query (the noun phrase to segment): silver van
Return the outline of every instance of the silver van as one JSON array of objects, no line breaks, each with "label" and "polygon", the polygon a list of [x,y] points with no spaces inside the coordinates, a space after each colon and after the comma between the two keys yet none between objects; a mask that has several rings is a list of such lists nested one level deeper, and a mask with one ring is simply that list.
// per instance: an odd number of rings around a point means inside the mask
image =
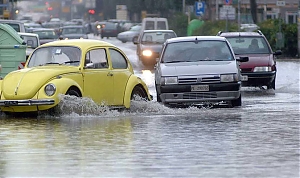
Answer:
[{"label": "silver van", "polygon": [[167,30],[169,29],[168,20],[166,18],[152,17],[147,17],[142,20],[142,26],[141,31],[148,30]]},{"label": "silver van", "polygon": [[25,30],[25,26],[23,22],[22,21],[14,20],[8,20],[0,19],[0,25],[1,23],[3,24],[7,24],[11,26],[15,31],[20,32],[26,32]]}]

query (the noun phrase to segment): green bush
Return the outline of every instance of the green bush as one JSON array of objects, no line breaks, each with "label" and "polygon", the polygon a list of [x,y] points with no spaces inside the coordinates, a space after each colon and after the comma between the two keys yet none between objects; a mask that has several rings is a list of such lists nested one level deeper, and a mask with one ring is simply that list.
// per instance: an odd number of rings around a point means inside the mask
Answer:
[{"label": "green bush", "polygon": [[[228,21],[226,26],[226,20],[221,20],[219,21],[205,21],[203,25],[197,30],[195,30],[193,35],[208,36],[212,35],[215,36],[219,31],[237,31],[238,27],[238,25],[234,22]],[[226,29],[227,27],[227,30]]]},{"label": "green bush", "polygon": [[[286,24],[282,22],[283,21],[277,19],[273,20],[274,19],[269,19],[269,20],[262,22],[258,24],[261,30],[268,40],[272,48],[273,49],[278,50],[276,49],[281,49],[283,53],[283,56],[289,57],[293,57],[297,56],[298,52],[298,43],[297,34],[298,30],[297,28],[297,24]],[[284,46],[281,48],[276,46],[276,42],[278,41],[276,34],[281,31],[284,37]]]}]

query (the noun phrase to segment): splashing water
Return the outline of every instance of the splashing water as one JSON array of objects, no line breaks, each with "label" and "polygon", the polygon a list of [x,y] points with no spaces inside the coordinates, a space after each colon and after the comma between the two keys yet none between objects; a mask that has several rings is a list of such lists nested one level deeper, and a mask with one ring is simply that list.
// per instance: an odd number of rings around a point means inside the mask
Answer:
[{"label": "splashing water", "polygon": [[175,108],[171,108],[164,105],[158,102],[154,101],[149,101],[142,99],[144,98],[135,97],[135,99],[131,101],[131,107],[128,109],[122,109],[117,110],[105,104],[104,102],[100,104],[95,103],[92,99],[85,97],[80,97],[65,95],[60,95],[60,102],[58,106],[60,113],[65,116],[67,115],[85,116],[96,116],[107,117],[118,116],[139,115],[143,115],[143,114],[147,115],[151,114],[162,115],[170,114],[174,115],[180,115],[188,113],[197,113],[207,111],[210,107],[201,107]]}]

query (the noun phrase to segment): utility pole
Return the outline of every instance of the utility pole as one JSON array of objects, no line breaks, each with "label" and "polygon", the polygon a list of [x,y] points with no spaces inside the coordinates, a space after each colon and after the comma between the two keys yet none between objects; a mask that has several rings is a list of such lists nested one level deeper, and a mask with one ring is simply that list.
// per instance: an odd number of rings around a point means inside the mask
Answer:
[{"label": "utility pole", "polygon": [[300,56],[300,0],[298,2],[298,59]]},{"label": "utility pole", "polygon": [[182,13],[185,13],[185,0],[182,0]]}]

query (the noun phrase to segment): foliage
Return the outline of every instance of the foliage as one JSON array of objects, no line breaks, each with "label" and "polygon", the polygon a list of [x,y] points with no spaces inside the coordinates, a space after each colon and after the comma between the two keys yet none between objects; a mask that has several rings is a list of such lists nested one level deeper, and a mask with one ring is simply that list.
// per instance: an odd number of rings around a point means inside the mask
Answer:
[{"label": "foliage", "polygon": [[270,19],[269,19],[258,24],[259,27],[263,34],[265,35],[269,42],[272,48],[276,50],[277,34],[280,30],[280,28],[283,34],[284,38],[284,46],[281,50],[283,51],[283,55],[287,57],[295,57],[298,53],[297,45],[298,47],[297,34],[298,30],[297,28],[297,24],[286,24],[281,21],[283,20],[274,19],[276,20]]},{"label": "foliage", "polygon": [[[179,36],[185,36],[187,35],[188,21],[188,16],[180,12],[178,12],[173,14],[173,18],[170,18],[168,19],[169,23],[169,28],[173,30],[174,30],[178,37]],[[192,18],[197,18],[194,16],[192,16]]]},{"label": "foliage", "polygon": [[[220,31],[237,31],[238,27],[236,23],[228,21],[226,25],[226,20],[221,20],[219,21],[205,21],[203,25],[197,30],[194,31],[193,35],[198,35],[207,36],[211,35],[215,36]],[[227,29],[229,30],[226,30],[226,26],[227,26]]]}]

